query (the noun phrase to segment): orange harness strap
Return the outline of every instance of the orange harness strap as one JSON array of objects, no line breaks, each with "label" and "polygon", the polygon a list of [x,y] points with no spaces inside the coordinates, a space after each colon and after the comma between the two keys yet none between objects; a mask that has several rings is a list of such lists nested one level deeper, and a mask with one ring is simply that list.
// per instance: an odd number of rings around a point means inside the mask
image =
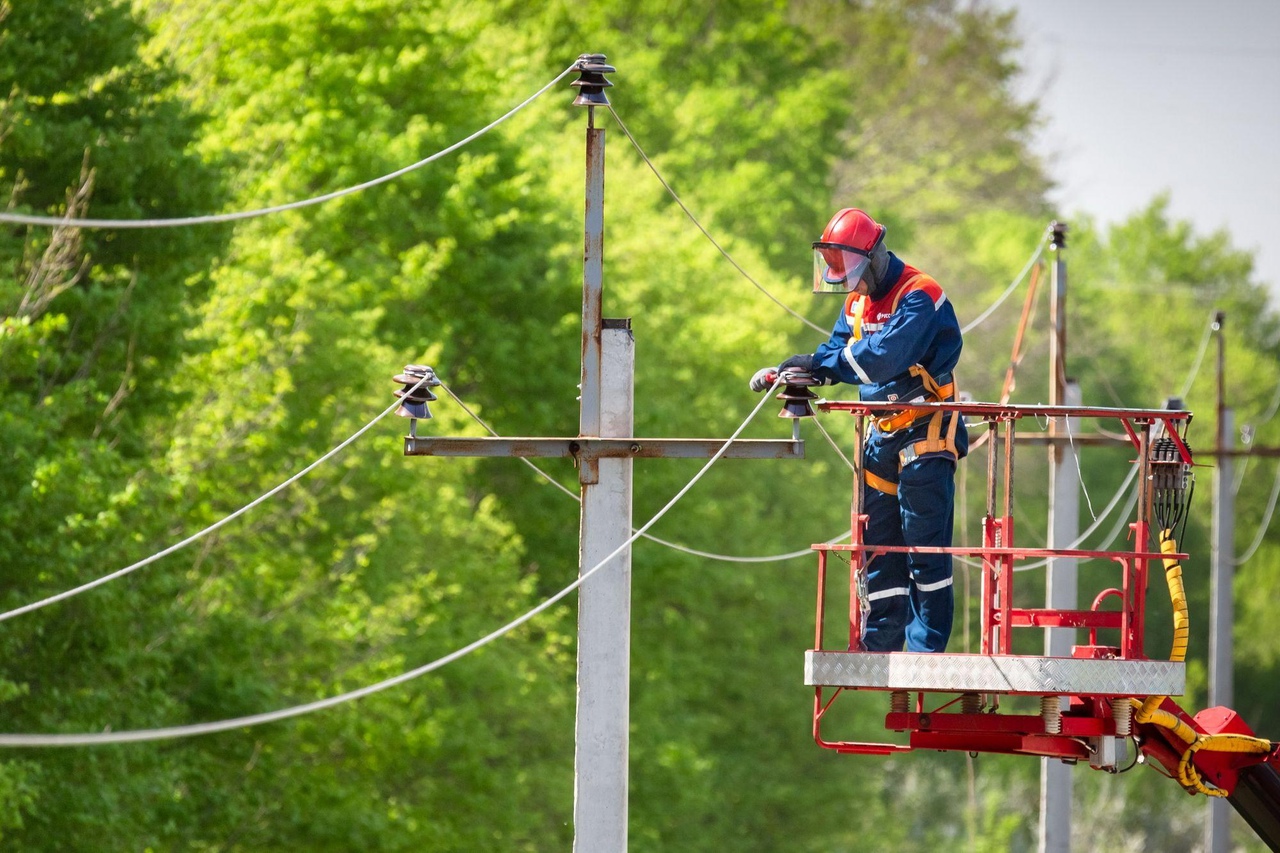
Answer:
[{"label": "orange harness strap", "polygon": [[878,476],[869,471],[864,471],[864,478],[867,485],[879,492],[889,495],[896,496],[898,491],[898,485],[892,482]]}]

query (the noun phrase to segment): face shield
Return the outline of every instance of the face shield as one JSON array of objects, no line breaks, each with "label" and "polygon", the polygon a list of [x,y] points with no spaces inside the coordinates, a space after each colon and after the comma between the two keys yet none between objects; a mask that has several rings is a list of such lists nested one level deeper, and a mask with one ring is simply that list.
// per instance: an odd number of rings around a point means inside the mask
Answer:
[{"label": "face shield", "polygon": [[848,293],[854,291],[864,276],[870,273],[871,258],[868,252],[835,243],[814,242],[814,293]]}]

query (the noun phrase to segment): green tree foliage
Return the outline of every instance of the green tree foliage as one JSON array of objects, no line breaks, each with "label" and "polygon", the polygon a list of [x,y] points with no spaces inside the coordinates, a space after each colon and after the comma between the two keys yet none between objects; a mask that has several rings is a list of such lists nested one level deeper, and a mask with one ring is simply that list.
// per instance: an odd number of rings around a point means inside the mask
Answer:
[{"label": "green tree foliage", "polygon": [[[188,346],[182,335],[206,281],[203,272],[220,245],[219,232],[171,235],[9,227],[0,232],[0,253],[7,271],[0,279],[0,438],[6,449],[0,484],[0,547],[6,609],[67,587],[142,554],[168,522],[153,510],[163,492],[148,472],[149,438],[179,402],[183,386],[170,380]],[[217,181],[189,148],[198,125],[188,106],[173,93],[173,71],[138,56],[146,33],[122,3],[53,1],[0,5],[0,77],[5,95],[0,105],[0,185],[11,209],[36,213],[133,217],[160,216],[217,203]],[[127,693],[101,686],[114,679],[130,681],[130,703],[156,699],[157,663],[143,648],[146,634],[169,619],[140,605],[167,587],[147,582],[110,591],[92,608],[78,607],[5,625],[3,689],[10,726],[35,729],[62,725],[72,716],[97,723]],[[0,776],[0,832],[51,821],[77,819],[63,801],[45,796],[58,777],[38,755],[4,763]],[[124,651],[125,640],[141,641],[134,651]]]},{"label": "green tree foliage", "polygon": [[[986,307],[1027,259],[1043,231],[1045,175],[1025,147],[1036,109],[1014,99],[1011,18],[946,0],[840,3],[734,0],[717,4],[409,1],[147,0],[154,39],[120,2],[61,0],[9,9],[0,50],[11,93],[0,113],[0,173],[17,209],[101,216],[165,216],[267,206],[356,184],[418,160],[478,129],[587,52],[604,52],[619,68],[609,93],[618,115],[696,216],[765,288],[827,328],[838,305],[808,298],[808,246],[836,205],[860,204],[883,216],[902,255],[939,275],[966,320]],[[396,181],[321,205],[223,228],[153,232],[6,230],[1,435],[20,461],[1,478],[0,541],[10,606],[100,575],[213,522],[309,463],[391,403],[389,375],[422,360],[502,435],[576,434],[584,115],[564,84],[494,133]],[[566,584],[576,574],[577,507],[514,460],[403,459],[396,423],[384,423],[300,483],[197,545],[120,583],[3,625],[6,728],[36,731],[132,728],[227,718],[300,703],[386,678],[467,644]],[[303,719],[168,744],[21,753],[0,766],[0,829],[12,849],[446,850],[566,848],[572,833],[573,606],[561,606],[479,653],[410,684]],[[1030,849],[1038,762],[981,757],[842,758],[813,746],[800,652],[812,642],[813,558],[766,564],[720,563],[644,541],[635,545],[630,834],[634,850]],[[751,371],[821,339],[749,284],[684,217],[605,109],[593,117],[607,131],[606,316],[632,316],[637,342],[637,435],[727,436],[757,401],[743,387]],[[1204,322],[1188,293],[1211,287],[1241,328],[1229,358],[1250,368],[1234,387],[1259,423],[1277,381],[1274,325],[1242,255],[1224,237],[1198,238],[1157,204],[1124,225],[1073,231],[1072,345],[1089,402],[1156,404],[1187,367]],[[809,424],[805,462],[723,462],[652,532],[708,553],[751,555],[794,552],[847,526],[849,469]],[[1182,792],[1150,773],[1118,781],[1096,774],[1081,788],[1099,816],[1090,846],[1119,850],[1127,833],[1171,849],[1196,833],[1191,821],[1133,817],[1141,802],[1174,803]],[[982,399],[998,396],[1023,290],[968,338],[960,382]],[[697,463],[647,460],[636,464],[635,523],[642,523],[695,473]],[[1271,709],[1277,653],[1264,631],[1242,630],[1243,693]],[[860,696],[832,721],[837,737],[881,738],[882,696]],[[1043,287],[1015,400],[1042,401]],[[484,429],[446,398],[420,432],[481,435]],[[1262,590],[1277,574],[1274,541],[1264,542],[1240,582]],[[1137,286],[1161,285],[1140,316],[1162,335],[1125,335]],[[1017,510],[1032,532],[1044,506],[1033,463]],[[1099,456],[1082,471],[1095,496],[1125,473]],[[790,431],[770,401],[749,435],[778,438]],[[1240,491],[1258,521],[1266,495],[1255,465]],[[850,424],[826,418],[823,425],[847,448]],[[542,467],[571,487],[577,472],[550,461]],[[1240,624],[1262,627],[1262,595]],[[1190,397],[1203,411],[1209,386],[1202,375]]]}]

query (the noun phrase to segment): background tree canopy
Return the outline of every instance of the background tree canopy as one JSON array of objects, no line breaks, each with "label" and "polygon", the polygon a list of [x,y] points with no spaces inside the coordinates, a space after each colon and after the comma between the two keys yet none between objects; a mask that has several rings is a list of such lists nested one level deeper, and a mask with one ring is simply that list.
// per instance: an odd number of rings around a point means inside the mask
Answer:
[{"label": "background tree canopy", "polygon": [[[48,0],[0,4],[0,186],[12,211],[105,218],[155,218],[260,208],[353,185],[422,159],[481,127],[557,75],[582,52],[604,52],[619,69],[609,94],[620,118],[690,210],[761,286],[824,329],[837,306],[808,295],[809,244],[838,205],[866,206],[889,224],[892,248],[942,281],[966,324],[990,306],[1036,249],[1049,217],[1047,172],[1028,149],[1037,106],[1015,99],[1012,18],[981,6],[931,0],[591,4],[388,0],[142,0]],[[497,130],[401,179],[322,205],[223,226],[152,230],[0,227],[0,444],[0,608],[8,610],[127,566],[215,522],[309,464],[391,403],[389,377],[407,362],[429,362],[476,414],[502,435],[576,434],[582,225],[582,114],[564,83]],[[110,585],[0,624],[0,695],[9,732],[74,732],[176,725],[280,709],[374,682],[444,655],[524,612],[577,575],[577,506],[517,460],[403,459],[400,422],[387,421],[294,486],[195,545]],[[7,850],[565,850],[572,837],[575,606],[571,599],[482,651],[394,690],[293,721],[173,742],[0,754],[0,835]],[[812,639],[812,566],[804,560],[744,565],[708,560],[642,540],[634,555],[630,842],[634,850],[910,850],[960,842],[970,851],[1034,848],[1038,761],[934,755],[879,760],[841,758],[813,746],[800,656]],[[1228,312],[1228,396],[1258,444],[1279,444],[1280,328],[1246,254],[1224,234],[1196,235],[1159,200],[1114,228],[1072,218],[1069,358],[1089,404],[1160,405],[1192,376],[1187,403],[1210,421],[1216,392],[1208,369],[1192,373],[1212,306]],[[688,221],[607,113],[596,112],[608,131],[606,313],[635,323],[638,436],[727,436],[758,401],[744,389],[750,373],[822,339],[746,281]],[[848,470],[815,431],[804,462],[724,462],[653,533],[706,553],[787,554],[847,530]],[[1191,849],[1200,839],[1200,805],[1150,771],[1115,778],[1076,772],[1077,843],[1083,849]],[[1280,526],[1271,525],[1238,571],[1236,708],[1264,734],[1280,725],[1280,643],[1267,628],[1280,579]],[[999,397],[1024,288],[968,335],[960,382],[979,400]],[[1203,706],[1209,488],[1200,489],[1187,543],[1193,624],[1190,708]],[[699,467],[656,460],[636,466],[635,518],[643,524]],[[1274,465],[1244,462],[1236,500],[1241,550],[1265,522]],[[1013,399],[1041,402],[1048,373],[1041,299]],[[1128,470],[1123,450],[1085,453],[1082,477],[1098,508]],[[1043,461],[1027,463],[1017,504],[1028,539],[1044,535]],[[486,434],[465,411],[443,399],[426,429],[441,435]],[[970,477],[959,536],[976,537],[982,485]],[[1165,656],[1170,630],[1153,594],[1151,656]],[[786,428],[768,416],[749,433],[779,438]],[[550,476],[574,489],[573,468],[548,461]],[[872,713],[849,724],[860,738],[880,728]],[[832,420],[827,428],[848,446],[849,424]]]}]

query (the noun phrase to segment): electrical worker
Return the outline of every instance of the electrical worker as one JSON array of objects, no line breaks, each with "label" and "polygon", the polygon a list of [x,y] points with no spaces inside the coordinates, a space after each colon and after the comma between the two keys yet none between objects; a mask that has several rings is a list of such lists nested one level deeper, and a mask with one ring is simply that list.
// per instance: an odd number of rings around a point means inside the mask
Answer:
[{"label": "electrical worker", "polygon": [[[846,208],[837,212],[814,247],[814,291],[848,293],[830,338],[812,354],[795,355],[775,367],[761,368],[749,382],[753,392],[770,389],[780,373],[808,373],[817,384],[859,384],[862,401],[915,402],[955,400],[953,372],[962,348],[961,330],[951,305],[936,280],[900,260],[883,245],[886,229],[861,209]],[[918,409],[887,413],[874,420],[864,447],[866,544],[950,547],[952,540],[955,466],[969,446],[961,415]],[[906,651],[943,652],[953,624],[952,560],[949,554],[908,554],[899,552],[876,555],[867,565],[868,612],[864,621],[863,647],[868,651]]]}]

